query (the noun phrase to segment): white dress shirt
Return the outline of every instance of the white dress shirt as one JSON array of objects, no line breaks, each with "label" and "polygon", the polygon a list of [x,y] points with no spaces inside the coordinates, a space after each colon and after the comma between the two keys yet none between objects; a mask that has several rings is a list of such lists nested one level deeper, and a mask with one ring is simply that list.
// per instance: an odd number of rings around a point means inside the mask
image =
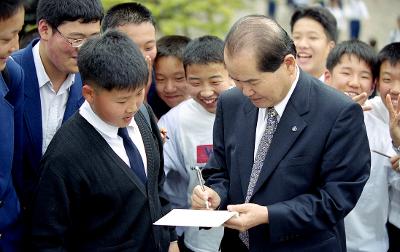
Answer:
[{"label": "white dress shirt", "polygon": [[50,80],[46,72],[39,53],[39,49],[40,41],[33,47],[32,51],[38,80],[41,104],[42,134],[42,154],[44,154],[49,144],[56,132],[61,126],[69,95],[70,88],[74,82],[75,74],[71,73],[62,84],[60,88],[57,93],[53,88],[53,85]]},{"label": "white dress shirt", "polygon": [[[255,160],[255,158],[258,148],[260,142],[265,130],[267,122],[266,114],[267,110],[267,108],[259,108],[258,115],[258,117],[256,129],[255,144],[253,160]],[[276,105],[274,107],[278,115],[278,124],[280,120],[280,119],[293,92],[297,84],[299,77],[300,72],[298,66],[296,66],[296,78],[292,84],[292,85],[284,99]]]},{"label": "white dress shirt", "polygon": [[[389,246],[386,225],[388,219],[389,205],[389,178],[391,171],[391,164],[388,158],[371,151],[371,165],[370,176],[355,207],[344,219],[346,235],[347,252],[364,252],[387,251]],[[394,154],[390,144],[390,137],[387,126],[383,122],[368,111],[364,113],[364,118],[370,149],[390,155]]]},{"label": "white dress shirt", "polygon": [[[390,189],[389,193],[390,197],[389,218],[389,222],[394,225],[398,228],[400,228],[400,173],[396,172],[391,169],[389,177]],[[365,113],[370,113],[385,123],[386,127],[381,131],[384,132],[389,132],[389,113],[380,96],[377,96],[367,101],[367,105],[370,105],[372,108],[372,110]],[[394,157],[395,154],[394,149],[392,154],[386,153]],[[392,146],[391,139],[387,146]]]},{"label": "white dress shirt", "polygon": [[[103,121],[92,109],[86,100],[82,105],[79,110],[80,115],[90,123],[100,134],[106,141],[116,154],[130,167],[130,163],[124,147],[123,140],[118,134],[118,127],[109,124]],[[131,139],[138,149],[142,159],[145,169],[145,173],[147,177],[147,161],[145,149],[141,134],[137,125],[133,118],[130,123],[127,127],[128,133]]]}]

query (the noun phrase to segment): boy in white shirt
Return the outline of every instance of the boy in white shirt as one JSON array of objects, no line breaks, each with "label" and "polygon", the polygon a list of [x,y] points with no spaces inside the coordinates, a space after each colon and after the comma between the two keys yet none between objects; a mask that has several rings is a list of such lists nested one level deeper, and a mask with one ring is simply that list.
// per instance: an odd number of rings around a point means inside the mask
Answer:
[{"label": "boy in white shirt", "polygon": [[[164,150],[166,181],[164,185],[166,193],[170,196],[172,208],[191,208],[191,194],[194,188],[199,182],[196,177],[196,173],[190,168],[197,165],[202,166],[207,162],[212,150],[212,131],[219,94],[233,86],[233,82],[230,78],[224,64],[224,58],[223,54],[224,44],[222,40],[213,36],[203,36],[190,42],[184,51],[183,62],[186,74],[187,86],[187,92],[192,97],[172,109],[160,119],[158,125],[168,130],[169,138],[164,145]],[[177,232],[181,237],[180,241],[181,251],[218,251],[223,233],[223,228],[214,228],[207,230],[196,228],[189,228],[183,229],[178,227]]]},{"label": "boy in white shirt", "polygon": [[[386,227],[386,223],[388,218],[389,204],[389,174],[391,171],[391,166],[390,159],[375,152],[375,150],[381,153],[395,155],[391,149],[389,131],[387,126],[375,116],[368,112],[364,112],[364,120],[366,127],[371,153],[371,169],[369,179],[365,186],[356,206],[345,218],[346,239],[347,251],[352,252],[361,251],[387,251],[389,247],[388,235]],[[374,89],[376,56],[372,48],[368,45],[360,41],[355,40],[343,42],[337,45],[330,53],[327,60],[327,71],[325,75],[325,79],[326,83],[343,92],[354,100],[359,102],[363,106],[366,99]]]}]

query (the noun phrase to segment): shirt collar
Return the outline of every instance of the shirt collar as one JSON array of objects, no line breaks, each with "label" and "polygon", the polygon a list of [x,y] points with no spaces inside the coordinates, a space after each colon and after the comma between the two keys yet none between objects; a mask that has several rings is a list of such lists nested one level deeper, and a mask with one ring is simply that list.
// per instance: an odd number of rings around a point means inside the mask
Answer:
[{"label": "shirt collar", "polygon": [[[83,117],[97,130],[103,134],[111,138],[118,138],[118,127],[111,125],[103,121],[93,110],[90,105],[86,100],[82,105],[79,110],[80,115]],[[135,128],[137,127],[134,118],[130,122],[129,126]]]},{"label": "shirt collar", "polygon": [[[49,77],[46,72],[41,58],[39,53],[39,49],[40,41],[38,41],[38,43],[34,46],[32,50],[36,71],[39,87],[40,88],[49,83],[52,85]],[[61,92],[70,88],[73,84],[75,79],[75,74],[73,73],[69,73],[71,74],[68,74],[67,78],[63,83],[62,87],[60,89]]]}]

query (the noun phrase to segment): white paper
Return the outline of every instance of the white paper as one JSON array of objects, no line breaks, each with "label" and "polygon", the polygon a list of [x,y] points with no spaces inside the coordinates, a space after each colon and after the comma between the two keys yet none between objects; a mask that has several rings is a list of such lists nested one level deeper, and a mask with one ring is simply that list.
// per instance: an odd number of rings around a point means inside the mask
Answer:
[{"label": "white paper", "polygon": [[238,215],[238,213],[234,212],[218,210],[203,210],[181,209],[174,209],[154,223],[154,225],[179,226],[204,227],[218,227],[220,226],[232,217]]}]

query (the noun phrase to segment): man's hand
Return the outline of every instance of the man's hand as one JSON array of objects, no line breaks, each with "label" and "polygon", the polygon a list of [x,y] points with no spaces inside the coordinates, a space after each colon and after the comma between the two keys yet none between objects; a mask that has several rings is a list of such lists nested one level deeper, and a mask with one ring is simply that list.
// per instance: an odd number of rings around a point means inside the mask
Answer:
[{"label": "man's hand", "polygon": [[225,222],[224,226],[229,228],[238,230],[241,232],[245,231],[253,227],[257,226],[261,224],[266,224],[269,222],[268,211],[267,207],[255,204],[249,203],[234,205],[230,205],[227,207],[229,211],[234,211],[239,213],[239,216],[230,218],[227,222]]},{"label": "man's hand", "polygon": [[206,186],[204,186],[205,191],[203,191],[201,186],[197,185],[194,189],[192,195],[191,200],[192,198],[192,208],[195,209],[207,209],[206,206],[207,206],[206,201],[208,201],[209,208],[211,209],[215,209],[219,207],[221,200],[219,196],[215,191],[210,188]]},{"label": "man's hand", "polygon": [[351,97],[353,101],[354,101],[361,105],[361,106],[363,110],[364,111],[368,111],[372,109],[372,107],[368,105],[365,104],[365,103],[368,98],[368,94],[365,92],[361,93],[361,94]]},{"label": "man's hand", "polygon": [[386,107],[388,108],[389,114],[389,124],[390,134],[393,142],[396,147],[400,145],[400,124],[399,126],[400,118],[400,96],[398,97],[397,108],[394,108],[394,106],[391,99],[390,94],[386,94]]}]

